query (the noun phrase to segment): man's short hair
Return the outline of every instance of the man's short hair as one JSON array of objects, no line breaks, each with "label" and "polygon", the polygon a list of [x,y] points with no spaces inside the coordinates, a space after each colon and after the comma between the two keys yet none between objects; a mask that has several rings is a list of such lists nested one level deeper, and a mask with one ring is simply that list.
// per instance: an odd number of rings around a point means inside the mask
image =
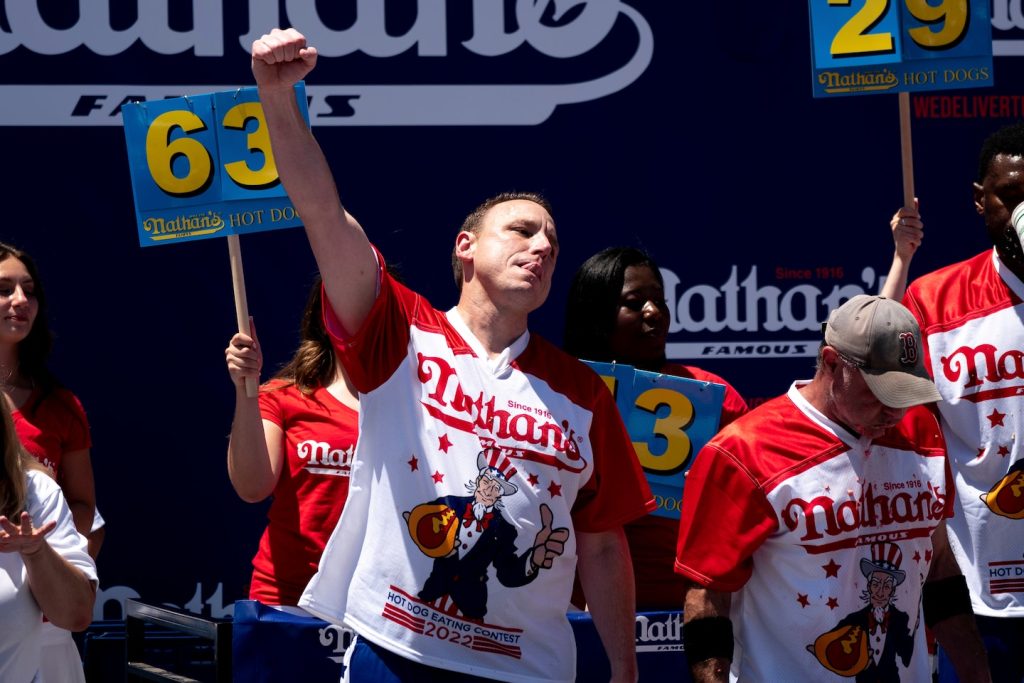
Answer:
[{"label": "man's short hair", "polygon": [[991,162],[995,156],[1000,155],[1024,157],[1024,122],[1019,122],[1001,128],[989,136],[983,143],[979,157],[978,175],[977,182],[982,184],[990,169]]},{"label": "man's short hair", "polygon": [[[490,209],[499,204],[510,201],[522,200],[531,201],[539,205],[547,211],[549,215],[553,214],[550,204],[541,194],[533,192],[504,192],[487,199],[472,211],[465,219],[459,232],[478,233],[481,227],[483,218]],[[455,282],[460,292],[462,288],[463,274],[463,267],[453,246],[452,257],[452,265]]]}]

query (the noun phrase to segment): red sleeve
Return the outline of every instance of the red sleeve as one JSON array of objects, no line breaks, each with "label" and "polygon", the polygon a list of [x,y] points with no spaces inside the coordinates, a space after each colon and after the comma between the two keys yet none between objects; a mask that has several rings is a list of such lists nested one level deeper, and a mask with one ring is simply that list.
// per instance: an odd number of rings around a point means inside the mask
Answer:
[{"label": "red sleeve", "polygon": [[261,387],[258,398],[260,413],[262,419],[270,421],[283,429],[284,423],[283,409],[281,402],[285,397],[282,388],[283,384],[279,382],[271,381]]},{"label": "red sleeve", "polygon": [[361,392],[368,393],[384,383],[404,359],[408,350],[410,324],[418,308],[425,304],[425,300],[393,279],[387,271],[381,254],[374,248],[380,270],[380,290],[366,319],[355,334],[349,335],[335,315],[325,293],[323,309],[324,321],[338,355],[355,387]]},{"label": "red sleeve", "polygon": [[927,325],[925,318],[925,313],[922,309],[921,305],[916,296],[916,281],[907,288],[901,303],[910,311],[917,321],[921,332],[921,340],[924,354],[923,358],[925,367],[929,374],[932,375],[932,368],[928,343],[928,338],[925,332]]},{"label": "red sleeve", "polygon": [[610,530],[647,514],[657,507],[627,432],[610,393],[603,385],[594,388],[597,394],[589,436],[594,452],[594,473],[579,492],[572,513],[575,529],[582,532],[598,532]]},{"label": "red sleeve", "polygon": [[722,381],[725,387],[725,392],[719,424],[719,430],[720,430],[735,420],[748,412],[749,408],[742,396],[728,382]]},{"label": "red sleeve", "polygon": [[70,392],[62,392],[62,402],[68,412],[63,439],[63,452],[67,453],[91,448],[91,438],[89,424],[84,410],[78,398]]},{"label": "red sleeve", "polygon": [[722,448],[716,438],[701,451],[687,477],[678,537],[675,570],[697,583],[716,591],[731,592],[738,590],[749,580],[753,570],[752,554],[778,526],[778,521],[763,491],[736,457]]}]

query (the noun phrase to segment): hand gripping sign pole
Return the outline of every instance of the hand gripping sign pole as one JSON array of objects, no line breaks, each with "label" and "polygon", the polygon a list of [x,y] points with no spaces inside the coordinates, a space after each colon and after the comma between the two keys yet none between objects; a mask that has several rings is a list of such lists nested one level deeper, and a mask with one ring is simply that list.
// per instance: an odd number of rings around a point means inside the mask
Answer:
[{"label": "hand gripping sign pole", "polygon": [[[239,331],[245,334],[251,334],[245,284],[244,273],[239,236],[233,233],[227,236],[231,269],[233,290],[235,300],[236,318]],[[256,396],[258,392],[258,387],[255,379],[246,376],[245,381],[246,395],[251,398]]]},{"label": "hand gripping sign pole", "polygon": [[[122,110],[141,246],[151,246],[227,236],[237,321],[240,333],[251,334],[239,238],[240,234],[300,226],[300,221],[279,181],[257,89],[250,87],[196,96],[125,104]],[[304,83],[296,84],[296,99],[303,117],[309,123]],[[246,394],[253,398],[259,389],[255,380],[246,379]]]},{"label": "hand gripping sign pole", "polygon": [[912,158],[910,93],[931,90],[991,86],[993,81],[990,5],[988,0],[902,0],[894,2],[874,2],[870,0],[809,0],[811,25],[812,83],[814,97],[827,97],[898,92],[899,102],[904,206],[913,207],[915,195]]}]

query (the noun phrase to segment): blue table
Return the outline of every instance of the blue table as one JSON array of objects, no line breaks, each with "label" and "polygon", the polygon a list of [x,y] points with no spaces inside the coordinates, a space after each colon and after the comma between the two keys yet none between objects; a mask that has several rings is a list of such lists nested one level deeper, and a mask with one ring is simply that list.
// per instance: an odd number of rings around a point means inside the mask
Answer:
[{"label": "blue table", "polygon": [[[342,658],[353,637],[352,631],[312,617],[298,616],[270,608],[255,601],[237,601],[235,605],[232,643],[234,680],[247,683],[274,683],[297,681],[308,683],[337,683],[342,673]],[[688,683],[691,679],[682,644],[682,618],[680,612],[643,612],[636,616],[636,642],[641,682],[673,680]],[[590,615],[586,613],[569,614],[577,644],[577,681],[608,681],[608,663]]]}]

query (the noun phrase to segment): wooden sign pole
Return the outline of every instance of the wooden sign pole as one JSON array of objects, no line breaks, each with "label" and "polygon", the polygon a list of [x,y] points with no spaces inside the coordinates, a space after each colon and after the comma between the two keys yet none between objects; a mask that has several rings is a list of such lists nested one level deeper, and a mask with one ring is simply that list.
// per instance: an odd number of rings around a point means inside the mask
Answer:
[{"label": "wooden sign pole", "polygon": [[[230,260],[238,330],[244,334],[251,334],[249,327],[249,317],[239,236],[232,234],[227,236]],[[256,397],[258,392],[258,383],[252,378],[247,377],[245,383],[246,395],[251,398]]]}]

